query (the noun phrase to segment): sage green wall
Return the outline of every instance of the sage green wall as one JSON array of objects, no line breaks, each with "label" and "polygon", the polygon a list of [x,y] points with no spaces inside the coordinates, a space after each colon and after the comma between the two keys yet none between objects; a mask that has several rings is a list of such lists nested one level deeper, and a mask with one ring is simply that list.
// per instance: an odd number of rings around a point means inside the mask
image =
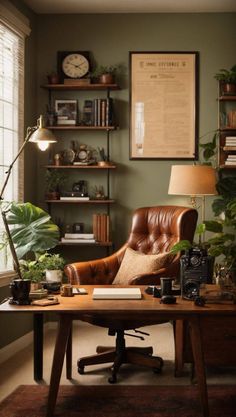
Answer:
[{"label": "sage green wall", "polygon": [[[58,50],[87,50],[92,52],[95,61],[100,64],[108,64],[125,63],[128,69],[129,51],[199,51],[200,59],[200,135],[217,128],[217,81],[212,77],[219,68],[232,66],[236,61],[235,41],[236,37],[235,13],[233,14],[138,14],[38,15],[38,39],[37,44],[38,66],[38,85],[45,83],[46,79],[46,73],[56,68],[56,54]],[[137,207],[164,204],[188,205],[188,199],[167,194],[171,166],[175,161],[129,161],[129,93],[128,74],[122,85],[123,89],[114,95],[117,99],[117,110],[120,129],[112,134],[111,143],[111,152],[112,158],[118,165],[117,171],[112,173],[112,195],[118,203],[111,209],[114,214],[113,221],[114,239],[117,247],[125,241],[132,211]],[[46,156],[39,155],[39,175],[38,179],[39,205],[43,202],[42,166],[47,160]],[[76,139],[80,142],[100,144],[100,137],[97,133],[81,136],[73,134],[70,138]],[[38,87],[38,112],[44,112],[47,99],[47,93]],[[72,97],[80,99],[74,92]],[[64,136],[62,131],[60,135],[62,141]],[[69,209],[70,217],[73,209]],[[70,145],[69,139],[66,146]],[[76,253],[76,259],[80,258]]]}]

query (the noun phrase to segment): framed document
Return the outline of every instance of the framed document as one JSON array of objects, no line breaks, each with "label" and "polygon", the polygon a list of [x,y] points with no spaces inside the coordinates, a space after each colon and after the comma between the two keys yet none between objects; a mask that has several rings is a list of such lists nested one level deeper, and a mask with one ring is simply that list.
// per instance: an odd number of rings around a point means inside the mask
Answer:
[{"label": "framed document", "polygon": [[197,141],[198,135],[198,52],[130,52],[130,159],[192,160],[198,159],[198,145]]}]

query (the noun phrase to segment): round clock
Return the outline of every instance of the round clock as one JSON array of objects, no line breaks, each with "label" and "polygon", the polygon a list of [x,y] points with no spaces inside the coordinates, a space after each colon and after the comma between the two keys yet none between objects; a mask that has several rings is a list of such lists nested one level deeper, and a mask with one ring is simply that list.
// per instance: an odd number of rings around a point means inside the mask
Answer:
[{"label": "round clock", "polygon": [[62,62],[62,68],[63,72],[67,77],[74,78],[81,78],[85,76],[88,73],[89,69],[89,62],[87,58],[83,55],[78,53],[71,53],[64,58]]},{"label": "round clock", "polygon": [[85,162],[89,160],[90,158],[90,151],[88,150],[87,149],[86,145],[80,145],[80,147],[78,153],[78,158],[80,162]]}]

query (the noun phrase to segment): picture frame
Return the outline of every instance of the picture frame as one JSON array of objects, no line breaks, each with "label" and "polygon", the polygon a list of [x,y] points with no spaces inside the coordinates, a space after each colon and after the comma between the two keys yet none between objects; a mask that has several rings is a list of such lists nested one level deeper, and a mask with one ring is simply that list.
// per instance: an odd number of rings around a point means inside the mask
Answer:
[{"label": "picture frame", "polygon": [[168,160],[198,160],[198,154],[199,94],[199,55],[197,51],[185,52],[151,52],[129,51],[130,84],[130,159],[139,160],[153,159]]},{"label": "picture frame", "polygon": [[55,100],[55,111],[57,119],[57,125],[75,125],[77,124],[78,116],[78,100]]}]

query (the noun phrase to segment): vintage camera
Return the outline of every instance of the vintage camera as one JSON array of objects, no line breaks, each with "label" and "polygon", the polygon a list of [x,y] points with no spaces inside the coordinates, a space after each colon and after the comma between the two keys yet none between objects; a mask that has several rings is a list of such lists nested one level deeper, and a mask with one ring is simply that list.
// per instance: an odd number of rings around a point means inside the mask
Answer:
[{"label": "vintage camera", "polygon": [[206,250],[195,247],[186,251],[184,255],[180,259],[180,270],[181,290],[181,294],[183,298],[191,300],[195,299],[200,293],[200,288],[201,284],[212,283],[212,274],[211,269],[212,261],[212,257],[208,255]]}]

